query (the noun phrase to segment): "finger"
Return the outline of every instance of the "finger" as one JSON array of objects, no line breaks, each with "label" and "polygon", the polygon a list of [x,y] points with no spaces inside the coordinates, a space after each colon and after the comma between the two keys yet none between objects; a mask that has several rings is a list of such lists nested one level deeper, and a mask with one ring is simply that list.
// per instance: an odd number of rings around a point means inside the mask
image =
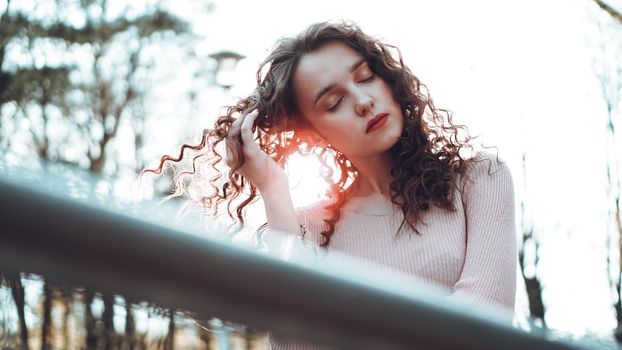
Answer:
[{"label": "finger", "polygon": [[232,166],[234,163],[236,153],[233,147],[229,141],[228,140],[225,144],[225,164],[227,164],[227,166]]},{"label": "finger", "polygon": [[252,130],[254,122],[258,115],[258,111],[254,110],[246,116],[242,123],[240,133],[241,131],[242,141],[245,145],[250,145],[254,143],[253,131]]},{"label": "finger", "polygon": [[247,115],[240,114],[240,116],[235,119],[230,126],[228,130],[227,137],[232,139],[236,138],[239,134],[240,132],[240,128],[246,116]]},{"label": "finger", "polygon": [[238,161],[242,156],[243,149],[241,134],[241,126],[246,118],[248,114],[240,114],[232,123],[228,131],[226,141],[225,139],[226,152],[225,159],[226,163],[230,166],[238,162]]},{"label": "finger", "polygon": [[235,117],[229,126],[227,130],[227,135],[226,133],[225,141],[227,142],[238,139],[240,127],[244,119],[245,115],[239,114],[238,112],[238,117]]}]

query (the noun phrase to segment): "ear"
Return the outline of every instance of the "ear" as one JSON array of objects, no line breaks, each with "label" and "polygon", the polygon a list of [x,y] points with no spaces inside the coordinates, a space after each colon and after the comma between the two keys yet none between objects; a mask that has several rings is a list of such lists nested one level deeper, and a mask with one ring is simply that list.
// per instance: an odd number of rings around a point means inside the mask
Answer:
[{"label": "ear", "polygon": [[305,128],[301,130],[296,131],[296,133],[301,140],[311,146],[326,147],[327,143],[324,138],[320,135],[313,129],[309,127],[310,128]]}]

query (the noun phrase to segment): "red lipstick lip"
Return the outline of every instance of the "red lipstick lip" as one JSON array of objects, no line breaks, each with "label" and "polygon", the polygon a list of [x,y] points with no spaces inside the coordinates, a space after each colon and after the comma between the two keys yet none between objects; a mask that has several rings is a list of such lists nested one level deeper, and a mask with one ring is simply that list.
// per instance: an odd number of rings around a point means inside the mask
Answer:
[{"label": "red lipstick lip", "polygon": [[367,122],[366,131],[364,132],[368,133],[373,126],[378,122],[384,118],[388,116],[388,113],[379,113],[373,118],[371,119]]}]

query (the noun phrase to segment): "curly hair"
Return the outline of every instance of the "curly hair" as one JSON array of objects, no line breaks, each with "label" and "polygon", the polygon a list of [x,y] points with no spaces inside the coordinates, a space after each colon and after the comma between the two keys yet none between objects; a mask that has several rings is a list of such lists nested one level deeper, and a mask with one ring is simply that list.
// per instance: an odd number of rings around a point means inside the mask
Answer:
[{"label": "curly hair", "polygon": [[[228,178],[224,178],[217,165],[223,162],[217,147],[225,138],[236,114],[258,110],[254,134],[261,149],[282,167],[289,156],[296,151],[304,155],[315,154],[327,170],[323,176],[330,186],[327,194],[330,200],[325,207],[331,216],[324,220],[328,227],[320,234],[324,237],[321,246],[328,246],[348,193],[358,175],[357,170],[342,153],[330,147],[320,149],[306,144],[297,131],[305,125],[295,100],[292,82],[297,65],[303,56],[330,42],[342,42],[364,56],[372,70],[387,83],[404,116],[404,126],[400,138],[390,150],[394,163],[390,173],[392,177],[390,185],[391,201],[400,207],[404,217],[397,231],[396,236],[406,224],[418,234],[417,226],[422,220],[422,212],[428,210],[431,205],[454,211],[454,191],[458,174],[464,175],[467,160],[460,155],[462,148],[474,148],[469,144],[472,139],[464,125],[453,125],[451,111],[436,108],[426,88],[404,63],[399,49],[367,35],[355,24],[348,22],[324,22],[312,25],[295,37],[281,39],[271,53],[260,65],[257,72],[257,86],[251,95],[226,108],[226,114],[217,118],[213,128],[204,130],[201,142],[195,145],[184,144],[178,156],[163,155],[157,168],[144,170],[141,175],[146,172],[161,173],[166,162],[179,163],[184,157],[184,150],[194,150],[191,169],[178,173],[174,178],[176,196],[201,189],[202,194],[192,193],[193,201],[215,213],[222,202],[227,200],[227,212],[241,227],[244,223],[245,208],[260,196],[256,187],[237,172],[243,163],[243,157],[235,157],[239,160],[230,169]],[[234,218],[232,206],[236,198],[242,201],[236,206]],[[337,181],[332,180],[335,169],[340,172]],[[265,223],[259,230],[267,228]]]}]

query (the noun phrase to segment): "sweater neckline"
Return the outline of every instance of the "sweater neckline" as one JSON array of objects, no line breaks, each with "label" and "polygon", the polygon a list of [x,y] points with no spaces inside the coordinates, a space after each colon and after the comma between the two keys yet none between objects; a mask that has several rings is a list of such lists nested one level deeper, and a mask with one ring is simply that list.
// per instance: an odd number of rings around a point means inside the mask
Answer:
[{"label": "sweater neckline", "polygon": [[390,217],[394,215],[394,213],[368,213],[364,212],[356,211],[349,209],[344,208],[343,211],[346,212],[347,212],[353,215],[371,217]]},{"label": "sweater neckline", "polygon": [[355,215],[363,216],[376,217],[390,217],[396,214],[396,211],[399,211],[397,207],[387,198],[387,202],[383,203],[384,207],[380,207],[372,209],[363,209],[363,200],[352,198],[348,200],[343,208],[342,207],[343,211],[351,213]]}]

